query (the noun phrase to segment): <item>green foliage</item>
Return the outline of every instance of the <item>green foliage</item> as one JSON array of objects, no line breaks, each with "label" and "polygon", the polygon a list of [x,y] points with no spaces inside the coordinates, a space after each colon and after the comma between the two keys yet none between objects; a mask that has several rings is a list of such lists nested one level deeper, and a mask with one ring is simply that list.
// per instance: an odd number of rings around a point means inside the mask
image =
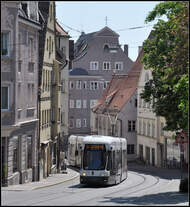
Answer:
[{"label": "green foliage", "polygon": [[163,116],[166,120],[166,129],[169,130],[174,131],[188,128],[188,90],[189,86],[188,73],[189,66],[188,53],[189,49],[188,40],[189,40],[188,33],[189,14],[188,12],[189,2],[181,1],[172,2],[168,1],[159,3],[149,14],[146,19],[145,22],[153,21],[156,17],[160,17],[166,14],[167,20],[158,19],[157,25],[155,24],[150,36],[143,44],[144,56],[142,60],[145,69],[151,69],[153,78],[146,83],[145,88],[141,96],[146,101],[154,100],[153,109],[157,116]]}]

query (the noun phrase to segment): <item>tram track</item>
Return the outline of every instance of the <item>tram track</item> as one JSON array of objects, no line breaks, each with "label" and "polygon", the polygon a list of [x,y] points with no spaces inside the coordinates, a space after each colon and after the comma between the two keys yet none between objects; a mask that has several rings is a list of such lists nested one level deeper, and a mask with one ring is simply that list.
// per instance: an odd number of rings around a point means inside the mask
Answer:
[{"label": "tram track", "polygon": [[[122,192],[128,190],[135,188],[139,186],[140,186],[147,181],[147,177],[143,175],[137,173],[131,172],[129,173],[134,174],[142,178],[143,180],[139,183],[130,187],[126,187],[119,190],[115,191],[111,193],[105,194],[103,196],[106,200],[106,198],[110,198],[110,195],[112,195],[116,194],[122,191]],[[147,190],[155,186],[159,183],[160,179],[158,177],[154,176],[151,176],[155,178],[155,182],[154,183],[150,185],[134,191],[130,192],[126,194],[125,195],[127,196],[134,193],[140,192],[144,190]],[[86,200],[73,204],[71,204],[75,206],[83,204],[87,202],[89,202],[95,199],[97,200],[98,199],[103,197],[101,196],[97,196],[99,197],[93,198]],[[108,196],[109,194],[109,197],[106,196]],[[125,182],[124,180],[123,182]],[[120,184],[122,184],[121,182]]]}]

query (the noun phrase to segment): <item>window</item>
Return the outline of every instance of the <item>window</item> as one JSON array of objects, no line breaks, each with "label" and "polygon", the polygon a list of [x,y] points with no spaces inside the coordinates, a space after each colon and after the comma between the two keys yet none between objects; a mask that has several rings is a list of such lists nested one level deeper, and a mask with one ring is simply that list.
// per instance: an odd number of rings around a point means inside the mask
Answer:
[{"label": "window", "polygon": [[147,128],[147,136],[150,136],[150,123],[148,121]]},{"label": "window", "polygon": [[90,100],[90,108],[91,108],[96,104],[97,100]]},{"label": "window", "polygon": [[82,87],[82,81],[81,80],[77,80],[76,83],[76,89],[81,89]]},{"label": "window", "polygon": [[98,62],[96,61],[92,61],[94,62],[90,62],[90,70],[98,70]]},{"label": "window", "polygon": [[27,117],[33,117],[34,115],[35,109],[31,108],[32,109],[27,109]]},{"label": "window", "polygon": [[52,17],[53,14],[52,5],[50,5],[50,23],[52,20],[53,15]]},{"label": "window", "polygon": [[2,32],[1,35],[1,56],[9,56],[9,32]]},{"label": "window", "polygon": [[49,38],[49,56],[51,53],[51,35]]},{"label": "window", "polygon": [[135,107],[137,107],[137,99],[135,99]]},{"label": "window", "polygon": [[109,52],[109,47],[106,43],[104,46],[104,52]]},{"label": "window", "polygon": [[22,61],[18,61],[18,72],[20,73],[22,69]]},{"label": "window", "polygon": [[2,88],[1,102],[1,109],[4,110],[9,110],[9,87],[7,86],[2,86],[1,90]]},{"label": "window", "polygon": [[152,137],[155,137],[155,125],[153,121],[152,124]]},{"label": "window", "polygon": [[27,168],[32,168],[32,136],[28,136],[27,139]]},{"label": "window", "polygon": [[87,127],[87,120],[85,119],[83,119],[83,127]]},{"label": "window", "polygon": [[74,127],[74,119],[69,119],[69,127],[72,128]]},{"label": "window", "polygon": [[70,89],[73,89],[74,88],[74,84],[71,80],[69,83],[70,83]]},{"label": "window", "polygon": [[134,144],[130,144],[128,145],[127,146],[127,154],[134,154]]},{"label": "window", "polygon": [[48,52],[49,43],[49,39],[47,37],[47,41],[46,45],[47,43],[46,48]]},{"label": "window", "polygon": [[66,47],[64,45],[61,49],[64,55],[65,53],[66,55]]},{"label": "window", "polygon": [[18,57],[20,61],[21,59],[21,53],[22,55],[21,50],[21,42],[22,44],[21,37],[21,33],[19,33],[18,40]]},{"label": "window", "polygon": [[33,54],[34,44],[33,38],[29,38],[29,57],[32,58],[33,58]]},{"label": "window", "polygon": [[20,119],[21,118],[21,114],[22,110],[20,109],[18,109],[17,114],[17,118]]},{"label": "window", "polygon": [[61,119],[61,108],[58,108],[58,120],[60,123]]},{"label": "window", "polygon": [[142,102],[142,100],[140,96],[139,97],[139,108],[141,108]]},{"label": "window", "polygon": [[115,69],[118,70],[123,70],[123,62],[115,62]]},{"label": "window", "polygon": [[140,119],[139,122],[139,134],[141,134],[142,121]]},{"label": "window", "polygon": [[81,119],[76,119],[76,128],[81,128]]},{"label": "window", "polygon": [[83,89],[87,89],[87,81],[83,81]]},{"label": "window", "polygon": [[145,75],[145,82],[149,81],[149,76],[148,71]]},{"label": "window", "polygon": [[21,82],[19,82],[18,85],[18,107],[21,108],[21,99],[22,101],[21,92]]},{"label": "window", "polygon": [[14,136],[16,137],[13,137],[13,173],[17,171],[18,171],[18,164],[19,160],[17,159],[19,158],[18,155],[19,157],[18,150],[18,137]]},{"label": "window", "polygon": [[62,111],[61,114],[61,125],[64,125],[65,123],[65,112]]},{"label": "window", "polygon": [[53,165],[57,164],[56,163],[57,147],[57,143],[53,143],[52,150],[52,155]]},{"label": "window", "polygon": [[136,121],[132,121],[132,130],[135,131],[136,131]]},{"label": "window", "polygon": [[146,124],[144,120],[143,122],[143,135],[147,134],[146,133]]},{"label": "window", "polygon": [[83,100],[83,108],[87,108],[87,100]]},{"label": "window", "polygon": [[103,88],[105,89],[105,87],[106,89],[109,83],[109,81],[105,81],[104,84]]},{"label": "window", "polygon": [[76,108],[81,108],[81,100],[76,100]]},{"label": "window", "polygon": [[135,131],[136,129],[136,121],[128,121],[128,131]]},{"label": "window", "polygon": [[65,80],[62,80],[61,87],[61,92],[63,92],[64,94],[65,90]]},{"label": "window", "polygon": [[111,69],[110,62],[103,62],[103,70],[110,70]]},{"label": "window", "polygon": [[35,72],[34,71],[34,63],[33,62],[29,62],[28,65],[28,71],[31,73]]},{"label": "window", "polygon": [[161,136],[164,136],[164,132],[163,127],[164,129],[164,123],[161,123],[161,130],[160,128],[161,132]]},{"label": "window", "polygon": [[70,108],[74,108],[74,100],[70,100]]},{"label": "window", "polygon": [[90,81],[90,88],[91,90],[95,90],[99,88],[98,85],[98,81]]},{"label": "window", "polygon": [[143,108],[146,108],[146,103],[144,99],[142,99],[143,103]]}]

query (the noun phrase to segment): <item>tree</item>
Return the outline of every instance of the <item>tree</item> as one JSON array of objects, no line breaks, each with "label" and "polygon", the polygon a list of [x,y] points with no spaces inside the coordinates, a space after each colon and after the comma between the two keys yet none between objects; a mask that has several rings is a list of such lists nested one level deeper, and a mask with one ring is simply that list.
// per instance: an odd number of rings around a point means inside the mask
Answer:
[{"label": "tree", "polygon": [[188,89],[189,85],[188,74],[189,65],[188,52],[189,51],[188,46],[188,29],[189,15],[188,11],[189,5],[189,1],[178,1],[172,2],[170,1],[158,3],[155,7],[148,15],[145,20],[146,23],[155,20],[156,17],[160,17],[166,14],[167,20],[158,19],[158,21],[154,26],[149,38],[143,42],[143,48],[144,54],[142,61],[145,69],[151,69],[153,78],[147,82],[141,96],[146,102],[153,100],[153,110],[157,116],[163,116],[166,120],[166,125],[165,130],[178,131],[176,130],[188,129]]}]

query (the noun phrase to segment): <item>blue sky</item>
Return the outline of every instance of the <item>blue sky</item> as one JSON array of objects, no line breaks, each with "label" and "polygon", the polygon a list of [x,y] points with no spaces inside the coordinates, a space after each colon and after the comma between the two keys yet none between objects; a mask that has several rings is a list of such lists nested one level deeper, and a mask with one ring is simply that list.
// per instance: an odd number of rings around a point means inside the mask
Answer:
[{"label": "blue sky", "polygon": [[[148,14],[160,1],[56,1],[56,18],[63,28],[67,31],[74,41],[76,41],[80,35],[80,31],[87,33],[98,31],[106,26],[106,22],[105,18],[107,17],[107,26],[120,35],[119,42],[123,48],[124,43],[129,45],[129,57],[134,61],[136,60],[138,53],[138,46],[142,46],[142,42],[147,38],[152,28],[151,24],[152,25],[156,23],[156,20],[145,25],[145,19]],[[135,27],[139,27],[144,26],[143,28],[137,29],[129,29]]]}]

